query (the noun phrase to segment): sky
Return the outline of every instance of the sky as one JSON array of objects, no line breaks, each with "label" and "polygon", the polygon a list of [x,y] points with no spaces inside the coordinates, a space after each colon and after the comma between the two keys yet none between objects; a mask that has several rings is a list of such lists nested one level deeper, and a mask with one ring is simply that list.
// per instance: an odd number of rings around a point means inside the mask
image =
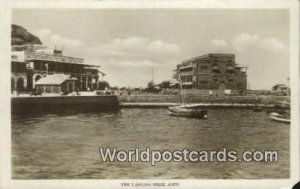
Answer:
[{"label": "sky", "polygon": [[84,58],[87,64],[100,65],[103,72],[107,74],[104,78],[113,86],[124,87],[146,87],[148,82],[152,79],[152,68],[155,83],[170,79],[177,64],[186,59],[209,53],[234,53],[236,57],[236,63],[248,66],[248,88],[253,89],[271,89],[273,85],[280,83],[287,84],[289,75],[289,11],[282,9],[181,9],[176,9],[17,9],[13,10],[12,23],[20,25],[41,39],[43,44],[51,48],[63,49],[64,55]]}]

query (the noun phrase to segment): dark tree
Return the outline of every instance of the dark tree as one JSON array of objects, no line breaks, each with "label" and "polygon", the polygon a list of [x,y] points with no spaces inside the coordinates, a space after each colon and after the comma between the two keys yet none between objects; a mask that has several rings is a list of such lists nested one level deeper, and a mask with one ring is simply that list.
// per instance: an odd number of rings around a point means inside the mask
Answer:
[{"label": "dark tree", "polygon": [[150,81],[147,86],[146,90],[147,92],[151,92],[155,93],[159,92],[159,89],[155,88],[154,82],[152,81]]},{"label": "dark tree", "polygon": [[148,86],[147,84],[148,89],[154,89],[154,83],[155,82],[152,81],[148,82]]},{"label": "dark tree", "polygon": [[159,84],[160,88],[165,88],[163,89],[170,88],[171,83],[169,82],[171,81],[164,81]]},{"label": "dark tree", "polygon": [[108,82],[106,81],[99,81],[98,84],[98,90],[105,90],[105,88],[110,88],[110,86]]}]

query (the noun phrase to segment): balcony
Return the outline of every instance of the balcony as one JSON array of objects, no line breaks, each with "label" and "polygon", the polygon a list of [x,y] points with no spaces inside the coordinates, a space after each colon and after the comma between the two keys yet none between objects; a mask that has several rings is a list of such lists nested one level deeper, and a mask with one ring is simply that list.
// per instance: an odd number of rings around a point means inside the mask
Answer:
[{"label": "balcony", "polygon": [[236,64],[235,68],[239,70],[241,73],[246,74],[248,66],[237,64]]},{"label": "balcony", "polygon": [[187,65],[189,66],[185,66],[179,67],[179,71],[181,72],[182,71],[193,71],[193,65]]},{"label": "balcony", "polygon": [[190,71],[186,72],[180,72],[179,75],[182,76],[190,76],[194,74],[194,72],[193,71]]}]

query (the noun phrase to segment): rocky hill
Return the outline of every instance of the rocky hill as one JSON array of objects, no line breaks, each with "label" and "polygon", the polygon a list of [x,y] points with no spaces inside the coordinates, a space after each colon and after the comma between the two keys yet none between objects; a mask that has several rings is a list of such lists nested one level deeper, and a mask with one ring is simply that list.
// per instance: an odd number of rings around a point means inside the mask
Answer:
[{"label": "rocky hill", "polygon": [[12,24],[11,27],[11,45],[18,45],[35,44],[42,44],[41,40],[36,36],[27,31],[26,29],[20,26]]}]

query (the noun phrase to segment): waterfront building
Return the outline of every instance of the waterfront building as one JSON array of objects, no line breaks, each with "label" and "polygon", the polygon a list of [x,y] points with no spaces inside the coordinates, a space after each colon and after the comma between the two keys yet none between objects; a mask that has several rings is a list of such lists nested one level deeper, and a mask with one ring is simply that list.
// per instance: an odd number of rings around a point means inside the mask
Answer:
[{"label": "waterfront building", "polygon": [[243,91],[247,89],[247,76],[246,72],[248,67],[240,65],[235,62],[235,54],[208,54],[196,57],[186,60],[179,64],[178,64],[173,77],[179,80],[184,88],[190,88],[212,90],[236,90]]},{"label": "waterfront building", "polygon": [[20,46],[12,46],[11,63],[11,91],[31,91],[35,90],[36,86],[36,82],[40,79],[48,75],[57,74],[65,74],[77,79],[77,85],[79,90],[83,91],[96,89],[99,79],[103,78],[105,74],[99,70],[99,66],[88,64],[86,64],[82,58],[71,57],[69,56],[64,56],[62,50],[53,49],[49,49],[42,45],[24,45]]},{"label": "waterfront building", "polygon": [[78,80],[75,78],[70,77],[70,75],[60,74],[51,74],[53,75],[48,75],[38,80],[35,85],[36,89],[36,91],[38,94],[45,93],[60,93],[65,94],[73,92],[78,90],[78,86],[76,84]]}]

